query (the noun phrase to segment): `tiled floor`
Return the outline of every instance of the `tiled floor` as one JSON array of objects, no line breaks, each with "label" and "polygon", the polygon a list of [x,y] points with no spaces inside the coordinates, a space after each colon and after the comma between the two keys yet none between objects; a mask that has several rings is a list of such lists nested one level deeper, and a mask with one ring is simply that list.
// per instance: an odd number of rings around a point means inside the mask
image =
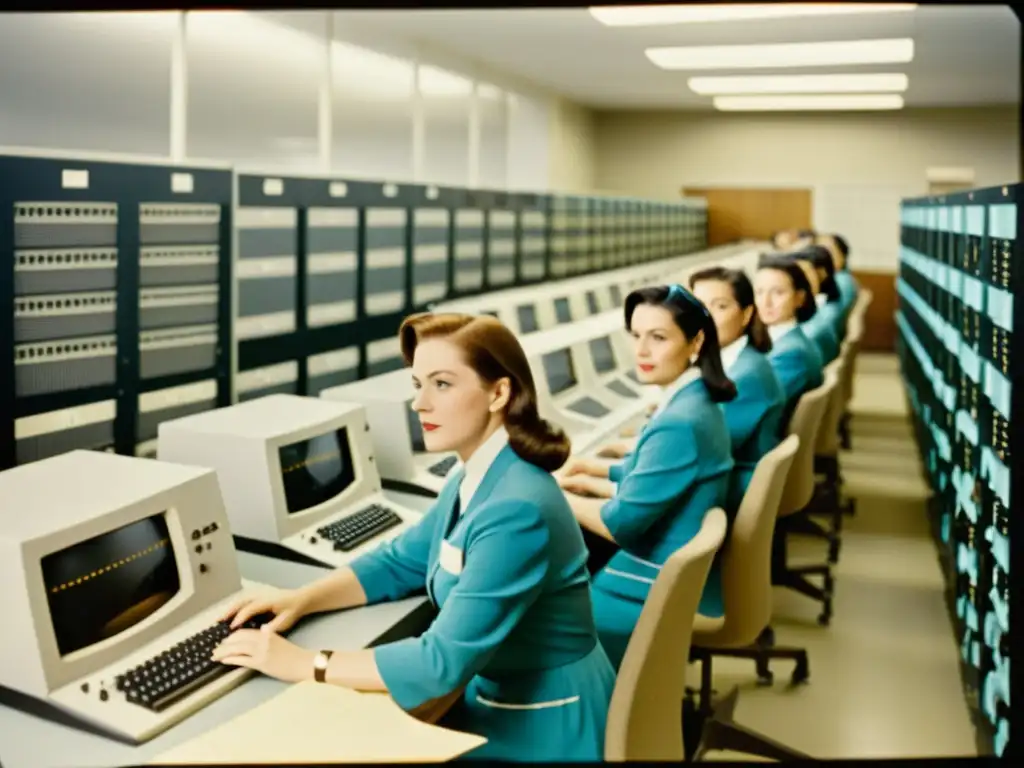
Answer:
[{"label": "tiled floor", "polygon": [[[726,659],[715,660],[715,688],[721,693],[738,684],[741,688],[736,721],[817,758],[902,758],[976,755],[974,734],[960,683],[957,648],[943,598],[943,585],[923,506],[928,490],[917,457],[894,357],[860,355],[854,400],[853,451],[841,457],[848,493],[856,499],[857,515],[845,520],[840,560],[835,569],[834,617],[829,628],[816,625],[817,603],[787,590],[775,589],[774,625],[777,643],[808,648],[811,671],[810,681],[794,689],[788,686],[791,663],[775,662],[775,685],[764,689],[756,686],[752,662]],[[824,545],[809,540],[792,547],[794,560],[805,554],[824,557]],[[707,756],[708,760],[749,760],[746,756],[718,751]],[[698,668],[692,666],[690,680],[698,681]]]}]

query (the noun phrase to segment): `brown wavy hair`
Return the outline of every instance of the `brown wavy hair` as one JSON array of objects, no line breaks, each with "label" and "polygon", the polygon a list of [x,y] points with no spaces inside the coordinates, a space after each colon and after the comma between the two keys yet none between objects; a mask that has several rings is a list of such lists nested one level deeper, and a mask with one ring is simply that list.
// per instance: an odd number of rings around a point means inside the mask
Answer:
[{"label": "brown wavy hair", "polygon": [[510,446],[520,458],[548,472],[554,472],[565,464],[571,452],[571,442],[562,430],[539,416],[536,388],[526,355],[514,334],[494,317],[449,313],[420,313],[406,317],[398,332],[402,355],[406,365],[411,366],[416,348],[421,341],[431,338],[443,338],[460,348],[466,362],[482,380],[492,385],[502,378],[508,378],[511,385],[510,398],[503,415]]}]

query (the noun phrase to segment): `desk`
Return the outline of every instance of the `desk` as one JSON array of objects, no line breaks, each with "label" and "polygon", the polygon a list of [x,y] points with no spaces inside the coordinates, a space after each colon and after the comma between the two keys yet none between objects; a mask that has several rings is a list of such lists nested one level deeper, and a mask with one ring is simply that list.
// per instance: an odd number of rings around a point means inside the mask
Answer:
[{"label": "desk", "polygon": [[[119,766],[143,764],[160,754],[245,712],[284,690],[286,684],[263,676],[255,676],[216,701],[144,745],[133,747],[6,708],[0,708],[0,761],[4,768],[112,768]],[[301,622],[288,637],[304,647],[355,650],[388,640],[420,633],[428,624],[434,611],[425,597],[413,597],[402,601],[365,607],[351,611],[313,616]],[[243,578],[285,588],[296,588],[324,576],[324,569],[239,552],[239,563]]]}]

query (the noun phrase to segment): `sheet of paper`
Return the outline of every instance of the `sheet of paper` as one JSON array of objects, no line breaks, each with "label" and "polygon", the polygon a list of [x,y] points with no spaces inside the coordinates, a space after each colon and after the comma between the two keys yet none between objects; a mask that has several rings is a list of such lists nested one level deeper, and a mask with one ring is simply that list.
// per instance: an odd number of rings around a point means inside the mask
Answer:
[{"label": "sheet of paper", "polygon": [[484,738],[423,723],[407,714],[388,695],[360,693],[341,687],[304,681],[289,688],[269,701],[207,733],[157,756],[150,764],[268,764],[441,762],[451,760],[484,744]]}]

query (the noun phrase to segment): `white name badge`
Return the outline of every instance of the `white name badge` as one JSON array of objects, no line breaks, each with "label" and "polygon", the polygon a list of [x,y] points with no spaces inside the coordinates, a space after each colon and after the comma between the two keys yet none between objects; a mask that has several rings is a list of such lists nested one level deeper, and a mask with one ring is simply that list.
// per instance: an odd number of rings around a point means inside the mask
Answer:
[{"label": "white name badge", "polygon": [[462,550],[452,545],[447,540],[442,540],[439,553],[439,566],[452,575],[457,575],[461,574],[463,563],[463,554]]}]

